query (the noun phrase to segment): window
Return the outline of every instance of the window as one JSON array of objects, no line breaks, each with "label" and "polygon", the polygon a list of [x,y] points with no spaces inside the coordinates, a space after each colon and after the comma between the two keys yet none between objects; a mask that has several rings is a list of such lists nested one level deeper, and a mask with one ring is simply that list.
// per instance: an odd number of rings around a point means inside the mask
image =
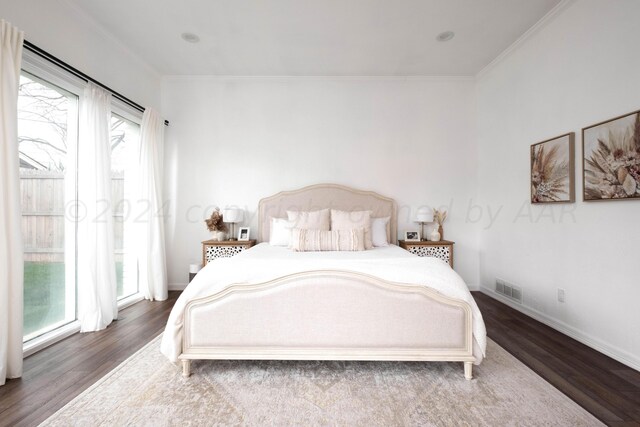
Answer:
[{"label": "window", "polygon": [[23,71],[20,79],[18,105],[18,137],[20,164],[22,216],[22,231],[24,243],[24,342],[76,320],[76,262],[75,239],[75,211],[66,212],[76,193],[76,178],[67,155],[68,151],[77,141],[78,96]]},{"label": "window", "polygon": [[[24,354],[29,354],[79,329],[77,318],[77,252],[76,246],[77,218],[77,169],[84,167],[75,163],[75,151],[83,149],[78,140],[78,117],[85,81],[30,52],[24,51],[18,105],[18,137],[20,164],[22,219],[22,231],[24,242]],[[129,200],[134,196],[136,155],[139,145],[141,112],[114,98],[112,106],[111,135],[112,204],[114,219],[114,246],[116,266],[118,304],[129,304],[139,299],[137,261],[133,249],[131,208]]]},{"label": "window", "polygon": [[114,220],[114,241],[118,299],[122,299],[138,293],[138,277],[137,262],[132,250],[132,235],[133,218],[131,218],[131,202],[136,185],[134,172],[140,135],[140,125],[117,114],[112,114],[111,121],[111,151],[112,191],[112,201]]}]

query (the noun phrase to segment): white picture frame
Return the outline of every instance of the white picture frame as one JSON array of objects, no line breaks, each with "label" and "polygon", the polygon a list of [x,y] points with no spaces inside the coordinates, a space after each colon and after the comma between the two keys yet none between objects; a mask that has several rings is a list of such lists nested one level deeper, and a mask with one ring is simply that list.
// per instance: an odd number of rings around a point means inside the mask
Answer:
[{"label": "white picture frame", "polygon": [[405,239],[403,240],[410,242],[420,241],[420,233],[419,231],[415,231],[411,230],[409,231],[405,231]]},{"label": "white picture frame", "polygon": [[249,241],[250,239],[250,227],[240,227],[238,233],[237,240],[240,241]]}]

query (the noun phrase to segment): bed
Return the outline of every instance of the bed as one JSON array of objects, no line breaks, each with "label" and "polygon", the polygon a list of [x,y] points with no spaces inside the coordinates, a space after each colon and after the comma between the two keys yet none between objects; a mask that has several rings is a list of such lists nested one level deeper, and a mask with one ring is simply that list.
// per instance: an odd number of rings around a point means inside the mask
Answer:
[{"label": "bed", "polygon": [[160,349],[172,362],[181,362],[183,375],[190,376],[192,360],[257,359],[282,360],[344,360],[443,361],[463,363],[465,379],[472,379],[472,365],[481,363],[486,347],[486,334],[482,317],[463,280],[445,263],[435,258],[420,258],[394,245],[358,252],[294,252],[286,248],[268,245],[271,217],[286,217],[286,210],[315,210],[328,207],[347,211],[370,210],[373,217],[391,217],[386,230],[389,242],[395,243],[397,236],[396,202],[378,194],[330,184],[322,184],[279,193],[260,201],[258,245],[231,258],[220,258],[208,264],[182,293],[170,314]]}]

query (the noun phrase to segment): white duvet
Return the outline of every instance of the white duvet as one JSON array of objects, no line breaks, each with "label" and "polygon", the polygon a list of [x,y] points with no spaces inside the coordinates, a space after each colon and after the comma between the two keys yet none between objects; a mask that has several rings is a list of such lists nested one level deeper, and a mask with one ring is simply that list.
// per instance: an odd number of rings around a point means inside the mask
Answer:
[{"label": "white duvet", "polygon": [[435,258],[419,257],[393,245],[360,252],[295,252],[283,247],[275,247],[266,243],[262,243],[231,258],[217,258],[202,269],[179,297],[170,314],[161,345],[161,351],[171,362],[177,362],[182,350],[183,315],[186,304],[191,300],[214,294],[229,285],[241,283],[253,284],[265,282],[284,276],[311,270],[343,270],[369,274],[388,281],[427,286],[447,296],[466,301],[472,307],[473,319],[474,355],[478,364],[485,355],[486,343],[486,331],[482,316],[464,281],[447,263]]}]

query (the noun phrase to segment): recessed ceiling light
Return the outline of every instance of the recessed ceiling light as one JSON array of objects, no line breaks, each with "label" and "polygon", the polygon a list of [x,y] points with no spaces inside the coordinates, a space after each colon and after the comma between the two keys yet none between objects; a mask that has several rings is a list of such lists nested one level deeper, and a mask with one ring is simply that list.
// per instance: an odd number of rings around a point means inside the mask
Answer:
[{"label": "recessed ceiling light", "polygon": [[453,31],[444,31],[436,36],[436,40],[442,42],[448,41],[454,38],[455,34]]},{"label": "recessed ceiling light", "polygon": [[181,38],[187,42],[192,43],[196,43],[200,41],[200,37],[195,34],[187,32],[181,34]]}]

